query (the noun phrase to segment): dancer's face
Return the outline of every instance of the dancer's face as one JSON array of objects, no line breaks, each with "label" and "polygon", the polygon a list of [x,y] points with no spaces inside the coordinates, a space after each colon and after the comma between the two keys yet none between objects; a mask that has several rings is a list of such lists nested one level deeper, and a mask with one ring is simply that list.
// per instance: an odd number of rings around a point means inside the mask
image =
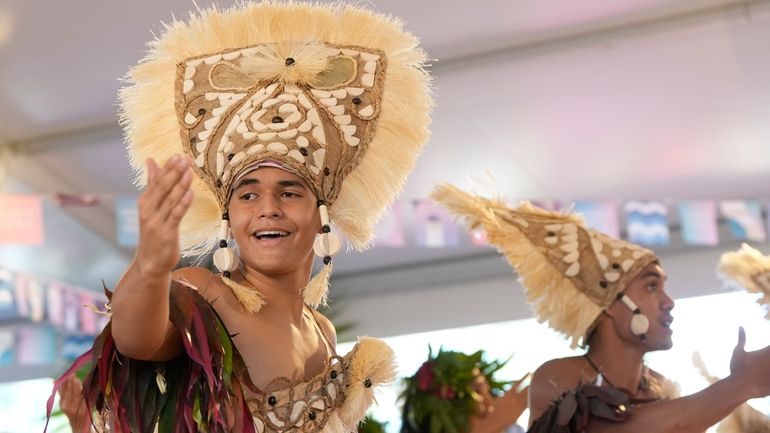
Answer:
[{"label": "dancer's face", "polygon": [[630,325],[633,314],[630,309],[618,300],[608,309],[608,313],[613,317],[613,321],[616,332],[622,339],[642,345],[647,351],[664,350],[672,348],[672,331],[670,326],[673,319],[671,312],[675,303],[665,290],[666,274],[658,263],[651,263],[640,271],[627,287],[625,294],[637,304],[642,314],[646,315],[650,324],[646,339],[642,341],[639,337],[632,334]]},{"label": "dancer's face", "polygon": [[239,248],[241,259],[247,267],[269,276],[278,276],[304,269],[313,260],[312,247],[315,236],[320,230],[321,225],[316,198],[304,180],[298,176],[282,169],[270,167],[263,167],[249,173],[236,182],[229,204],[229,216],[233,236]]}]

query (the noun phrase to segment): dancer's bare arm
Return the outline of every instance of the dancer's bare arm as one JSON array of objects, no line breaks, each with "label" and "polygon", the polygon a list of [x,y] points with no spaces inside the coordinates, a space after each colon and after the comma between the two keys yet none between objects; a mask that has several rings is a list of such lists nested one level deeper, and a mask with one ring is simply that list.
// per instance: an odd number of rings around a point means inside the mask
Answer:
[{"label": "dancer's bare arm", "polygon": [[169,320],[169,296],[172,271],[180,258],[179,237],[179,224],[194,197],[190,188],[193,174],[188,159],[175,155],[160,168],[151,158],[147,162],[148,182],[138,201],[140,234],[136,254],[128,269],[117,285],[112,300],[112,334],[119,352],[131,358],[147,360],[168,360],[180,354],[182,350],[181,340]]}]

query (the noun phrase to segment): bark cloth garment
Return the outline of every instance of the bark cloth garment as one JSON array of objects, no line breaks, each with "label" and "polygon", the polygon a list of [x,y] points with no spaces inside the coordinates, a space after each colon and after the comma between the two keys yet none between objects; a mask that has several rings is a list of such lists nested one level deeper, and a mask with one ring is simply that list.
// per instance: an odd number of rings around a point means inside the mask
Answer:
[{"label": "bark cloth garment", "polygon": [[633,399],[624,391],[610,385],[604,380],[595,380],[590,383],[581,384],[575,388],[564,393],[557,399],[553,401],[548,408],[531,426],[527,433],[579,433],[586,432],[589,420],[593,418],[611,422],[622,423],[633,417],[633,410],[635,406],[661,400],[668,400],[679,396],[679,388],[674,382],[662,377],[654,378],[650,376],[648,380],[643,380],[642,387],[651,391],[656,398],[641,400]]}]

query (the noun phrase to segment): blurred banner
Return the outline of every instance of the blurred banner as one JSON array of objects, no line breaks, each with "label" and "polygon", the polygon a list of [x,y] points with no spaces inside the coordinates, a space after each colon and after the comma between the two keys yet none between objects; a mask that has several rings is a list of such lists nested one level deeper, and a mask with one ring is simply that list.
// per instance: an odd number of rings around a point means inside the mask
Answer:
[{"label": "blurred banner", "polygon": [[16,308],[15,301],[15,286],[13,281],[14,275],[10,270],[0,268],[0,320],[5,320],[16,319],[20,317]]},{"label": "blurred banner", "polygon": [[766,237],[762,215],[761,205],[758,201],[748,200],[726,200],[720,202],[720,210],[722,215],[727,221],[729,230],[734,239],[764,242]]},{"label": "blurred banner", "polygon": [[122,196],[117,198],[115,202],[116,222],[116,226],[117,232],[116,237],[118,245],[125,247],[134,247],[138,244],[139,234],[139,228],[137,202],[137,197],[133,196]]},{"label": "blurred banner", "polygon": [[106,298],[104,294],[73,286],[59,281],[13,271],[0,267],[0,320],[9,326],[0,328],[0,366],[52,364],[63,358],[69,360],[87,350],[94,338],[106,325],[108,319],[94,310],[105,310]]},{"label": "blurred banner", "polygon": [[401,202],[395,202],[391,208],[387,210],[379,222],[375,230],[376,235],[375,242],[375,246],[380,247],[402,247],[406,246],[403,211],[403,207]]},{"label": "blurred banner", "polygon": [[20,365],[41,365],[52,364],[56,362],[58,358],[57,335],[53,327],[47,326],[22,326],[17,328],[16,337],[16,351],[17,363]]},{"label": "blurred banner", "polygon": [[[457,222],[439,205],[428,199],[405,199],[396,202],[382,217],[375,229],[375,246],[389,248],[448,248],[466,245],[489,247],[483,231],[467,232],[463,224]],[[629,241],[649,246],[666,246],[671,244],[671,231],[667,204],[658,200],[639,201],[593,200],[575,201],[534,199],[530,203],[547,210],[561,212],[573,211],[582,215],[588,226],[616,238],[622,237],[621,226],[625,223],[626,237]],[[682,239],[686,244],[702,246],[718,246],[720,241],[718,232],[719,216],[723,217],[733,238],[748,241],[765,241],[770,227],[770,213],[766,213],[768,199],[755,200],[695,200],[670,203],[675,207],[681,227]],[[45,195],[0,195],[0,244],[42,244],[44,217],[41,202]],[[114,200],[116,219],[116,244],[122,247],[136,247],[139,235],[137,196],[115,196],[103,194],[83,194],[77,195],[57,193],[48,198],[63,206],[93,207],[108,200]],[[39,310],[26,311],[24,306],[30,306],[27,298],[20,310],[28,317],[39,317]],[[2,315],[2,299],[0,299],[0,315]],[[621,208],[626,215],[620,215]]]},{"label": "blurred banner", "polygon": [[43,216],[42,197],[37,195],[0,195],[0,243],[15,244],[40,245],[44,243]]},{"label": "blurred banner", "polygon": [[432,248],[436,248],[451,247],[459,245],[460,239],[461,228],[448,213],[444,208],[432,201],[428,200],[413,200],[414,218],[414,239],[417,246]]},{"label": "blurred banner", "polygon": [[620,238],[620,228],[618,212],[616,203],[611,201],[576,201],[573,206],[573,211],[582,215],[585,219],[587,226],[615,238]]},{"label": "blurred banner", "polygon": [[14,364],[15,358],[15,332],[13,328],[4,328],[0,330],[0,366],[5,366]]},{"label": "blurred banner", "polygon": [[650,246],[664,246],[669,244],[670,240],[670,235],[668,223],[668,211],[666,205],[659,201],[628,201],[625,205],[627,224],[627,238],[630,242]]},{"label": "blurred banner", "polygon": [[680,217],[683,238],[686,243],[694,245],[716,246],[719,242],[717,219],[717,206],[715,200],[701,200],[697,201],[680,202],[678,205],[679,219]]}]

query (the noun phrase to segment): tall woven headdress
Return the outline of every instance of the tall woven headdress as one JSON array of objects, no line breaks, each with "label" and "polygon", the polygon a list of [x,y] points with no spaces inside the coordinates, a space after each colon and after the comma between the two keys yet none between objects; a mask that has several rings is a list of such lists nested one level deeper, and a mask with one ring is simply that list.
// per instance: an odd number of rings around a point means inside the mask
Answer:
[{"label": "tall woven headdress", "polygon": [[[180,226],[182,253],[187,256],[204,254],[229,239],[228,202],[233,183],[240,174],[264,160],[277,164],[303,178],[317,197],[324,231],[313,246],[316,253],[324,258],[324,279],[305,299],[314,306],[324,301],[331,257],[341,245],[330,229],[330,223],[339,229],[355,249],[363,249],[371,240],[375,223],[400,190],[427,138],[432,104],[428,76],[424,69],[425,55],[414,36],[404,31],[398,21],[357,7],[268,1],[242,4],[231,9],[204,9],[192,14],[187,22],[175,21],[165,26],[165,33],[149,44],[150,52],[128,75],[129,86],[121,91],[121,118],[127,134],[129,156],[140,186],[145,183],[144,162],[150,156],[161,162],[182,151],[193,161],[197,177],[191,186],[196,196]],[[221,248],[215,252],[215,263],[226,276],[238,266],[229,249]]]},{"label": "tall woven headdress", "polygon": [[743,287],[750,292],[759,294],[762,296],[756,301],[760,304],[764,305],[767,310],[767,318],[770,319],[770,256],[763,255],[760,251],[746,244],[742,244],[741,249],[734,251],[724,253],[720,258],[718,269],[718,273],[724,278],[735,282]]},{"label": "tall woven headdress", "polygon": [[623,292],[627,286],[642,269],[657,259],[653,252],[626,241],[615,239],[587,227],[579,215],[546,211],[525,202],[513,209],[503,203],[469,194],[449,185],[440,185],[432,195],[434,199],[465,220],[471,230],[481,228],[485,230],[488,240],[502,252],[518,274],[527,296],[539,321],[548,323],[550,327],[570,338],[573,348],[584,342],[593,329],[602,311],[619,299],[635,312],[631,327],[636,335],[644,336],[648,326],[646,318]]}]

